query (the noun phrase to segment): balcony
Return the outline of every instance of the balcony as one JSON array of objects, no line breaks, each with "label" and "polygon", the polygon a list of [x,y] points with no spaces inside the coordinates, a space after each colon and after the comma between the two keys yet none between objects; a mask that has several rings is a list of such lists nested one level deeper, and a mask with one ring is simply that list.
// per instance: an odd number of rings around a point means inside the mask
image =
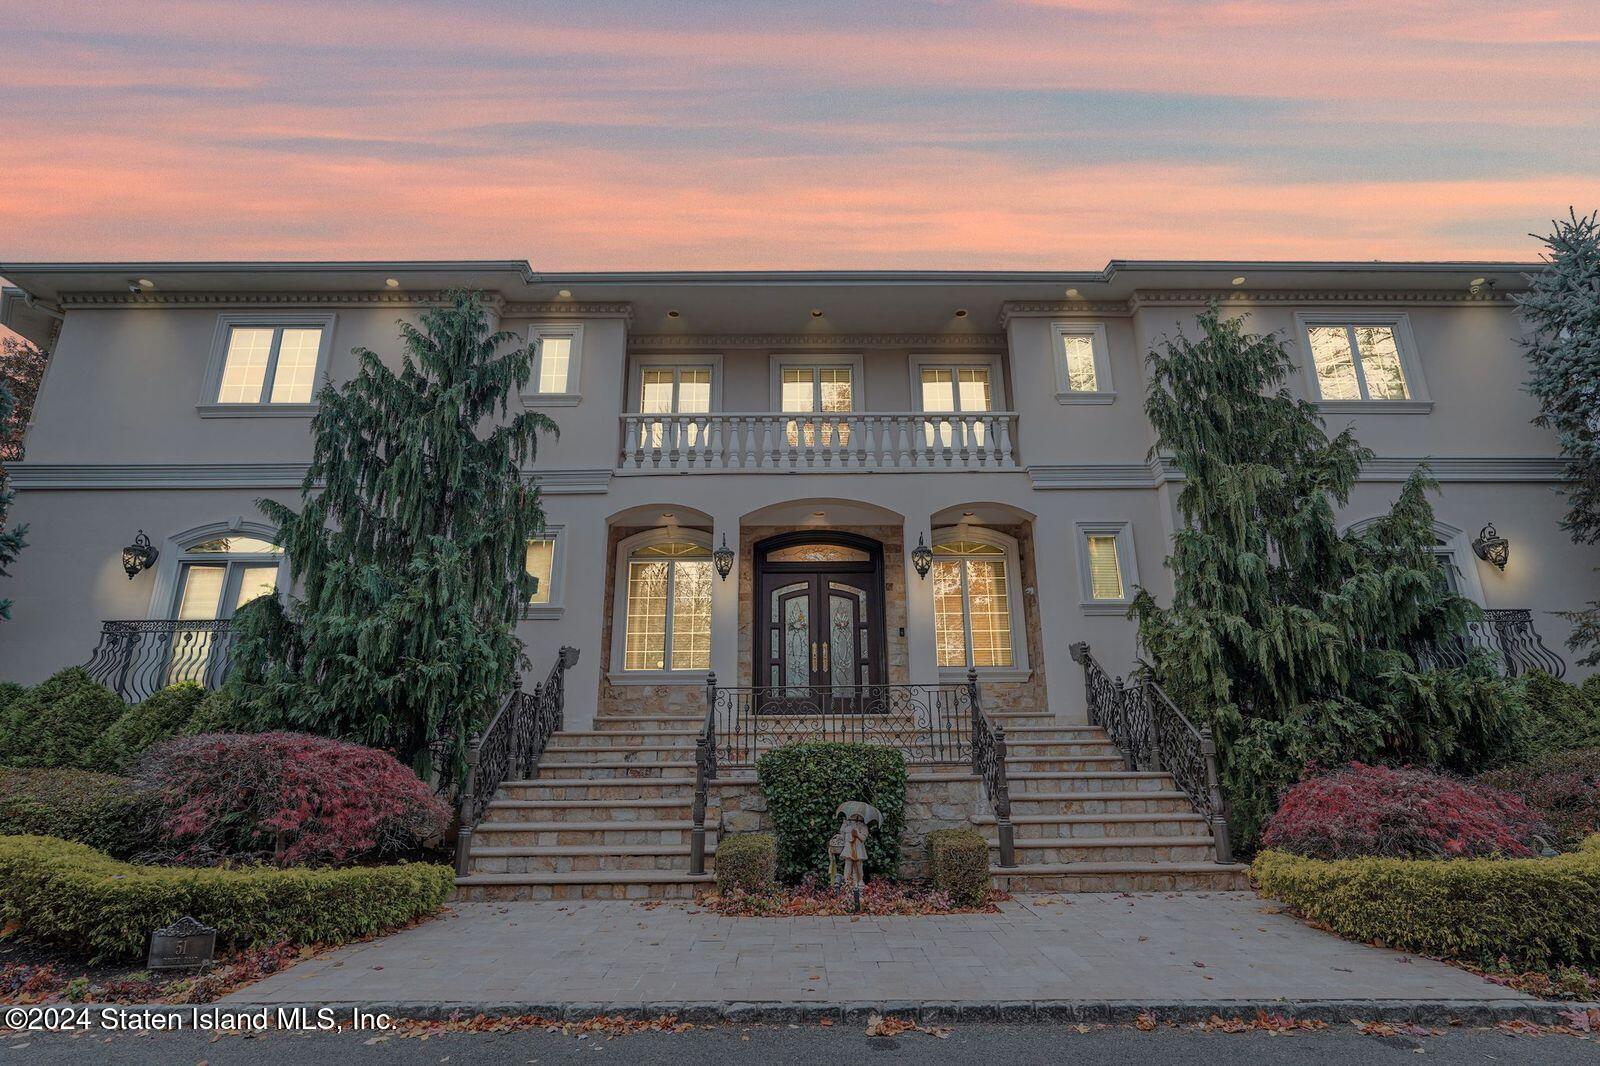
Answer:
[{"label": "balcony", "polygon": [[708,471],[828,472],[1013,470],[1019,467],[1014,448],[1017,415],[1013,412],[937,413],[881,413],[855,412],[836,414],[626,414],[621,416],[623,445],[616,471],[622,475]]},{"label": "balcony", "polygon": [[99,642],[85,666],[87,674],[112,690],[127,703],[137,703],[167,686],[184,681],[195,681],[208,690],[219,687],[227,674],[235,635],[229,620],[193,620],[151,619],[104,621]]},{"label": "balcony", "polygon": [[1506,677],[1515,678],[1539,670],[1558,678],[1564,676],[1566,664],[1558,654],[1546,647],[1533,625],[1531,609],[1484,609],[1480,618],[1469,621],[1460,635],[1452,640],[1419,652],[1416,659],[1425,669],[1463,666],[1477,651],[1489,651],[1494,657],[1500,671]]}]

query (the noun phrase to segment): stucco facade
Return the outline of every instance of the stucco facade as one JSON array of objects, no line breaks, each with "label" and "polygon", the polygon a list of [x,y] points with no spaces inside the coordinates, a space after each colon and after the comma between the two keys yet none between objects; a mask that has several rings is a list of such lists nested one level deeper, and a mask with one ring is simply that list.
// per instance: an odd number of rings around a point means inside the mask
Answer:
[{"label": "stucco facade", "polygon": [[[1006,707],[1039,706],[1070,722],[1084,719],[1082,680],[1066,649],[1081,639],[1111,668],[1130,666],[1137,650],[1123,602],[1136,584],[1167,595],[1166,555],[1179,483],[1149,452],[1154,438],[1142,411],[1146,350],[1191,324],[1208,299],[1285,338],[1301,370],[1290,386],[1318,400],[1308,329],[1377,326],[1398,345],[1405,398],[1325,400],[1330,431],[1350,423],[1376,453],[1344,517],[1353,523],[1382,512],[1407,473],[1426,457],[1441,485],[1435,512],[1463,592],[1489,608],[1528,608],[1546,645],[1561,652],[1568,625],[1553,614],[1599,596],[1593,555],[1560,532],[1559,459],[1551,435],[1533,426],[1512,293],[1530,267],[1513,264],[1112,264],[1105,271],[1044,274],[535,274],[520,263],[10,265],[0,319],[54,352],[26,438],[26,460],[10,468],[30,543],[2,592],[14,601],[12,622],[0,624],[0,678],[30,683],[88,657],[104,619],[174,618],[185,561],[200,537],[262,532],[259,497],[293,501],[309,455],[309,404],[217,402],[233,329],[321,329],[317,378],[349,379],[357,346],[399,361],[396,325],[454,284],[483,290],[504,330],[556,339],[567,354],[554,388],[521,397],[561,426],[533,465],[555,540],[549,602],[532,606],[519,629],[539,674],[565,643],[585,653],[568,677],[568,721],[579,726],[607,709],[702,708],[705,671],[750,684],[763,623],[753,564],[762,539],[786,530],[845,531],[871,538],[883,553],[880,656],[887,681],[931,683],[964,675],[936,622],[935,579],[914,573],[916,545],[994,544],[1007,594],[990,589],[985,626],[1005,615],[1008,664],[978,667],[988,690]],[[709,654],[698,669],[627,670],[621,653],[632,542],[662,530],[706,548],[727,543],[738,555],[729,578],[710,580]],[[693,381],[706,401],[640,418],[647,371],[653,381]],[[129,580],[118,553],[141,528],[161,552],[153,568]],[[1512,545],[1504,572],[1474,556],[1469,541],[1491,521]],[[785,399],[803,378],[834,406],[805,416]],[[961,408],[929,413],[947,380]]]}]

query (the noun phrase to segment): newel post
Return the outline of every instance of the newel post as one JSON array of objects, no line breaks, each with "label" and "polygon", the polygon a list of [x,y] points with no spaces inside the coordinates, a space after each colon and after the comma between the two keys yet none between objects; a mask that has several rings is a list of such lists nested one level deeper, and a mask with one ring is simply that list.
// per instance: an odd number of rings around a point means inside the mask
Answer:
[{"label": "newel post", "polygon": [[710,670],[707,676],[706,690],[707,710],[705,721],[700,734],[696,739],[695,774],[695,788],[692,807],[690,870],[691,875],[703,875],[705,871],[705,820],[708,796],[708,781],[712,739],[710,735],[714,721],[716,702],[716,673]]},{"label": "newel post", "polygon": [[456,857],[456,871],[458,876],[464,877],[468,874],[470,846],[476,819],[475,803],[473,798],[476,794],[480,737],[475,735],[471,738],[466,759],[466,772],[460,792]]},{"label": "newel post", "polygon": [[1154,689],[1154,682],[1145,677],[1139,684],[1140,691],[1150,725],[1150,752],[1148,769],[1158,772],[1164,771],[1164,761],[1162,757],[1162,720],[1160,700]]},{"label": "newel post", "polygon": [[1199,730],[1200,742],[1205,765],[1207,793],[1210,809],[1210,821],[1216,855],[1218,863],[1231,863],[1233,858],[1227,818],[1228,808],[1220,786],[1217,751],[1212,730],[1207,726]]}]

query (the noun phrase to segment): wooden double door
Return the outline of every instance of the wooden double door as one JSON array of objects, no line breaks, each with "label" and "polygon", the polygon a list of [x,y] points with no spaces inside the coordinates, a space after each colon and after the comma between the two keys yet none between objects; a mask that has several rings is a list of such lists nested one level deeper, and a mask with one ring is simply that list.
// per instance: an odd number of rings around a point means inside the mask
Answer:
[{"label": "wooden double door", "polygon": [[863,687],[884,682],[883,581],[881,544],[855,534],[802,532],[781,535],[758,544],[755,555],[755,678],[767,701],[788,700],[843,709],[860,697]]}]

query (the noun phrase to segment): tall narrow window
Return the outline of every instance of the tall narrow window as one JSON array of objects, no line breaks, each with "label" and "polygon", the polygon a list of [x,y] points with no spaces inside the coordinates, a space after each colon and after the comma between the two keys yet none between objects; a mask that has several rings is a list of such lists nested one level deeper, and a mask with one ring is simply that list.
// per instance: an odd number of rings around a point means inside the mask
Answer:
[{"label": "tall narrow window", "polygon": [[1124,614],[1138,584],[1134,561],[1131,528],[1127,522],[1089,522],[1077,524],[1077,549],[1081,586],[1080,608],[1087,614]]},{"label": "tall narrow window", "polygon": [[531,391],[524,393],[524,402],[539,405],[575,405],[579,400],[579,384],[581,375],[582,341],[582,323],[567,324],[540,324],[532,328],[530,339],[533,347],[534,357]]},{"label": "tall narrow window", "polygon": [[536,587],[529,600],[529,605],[549,605],[552,601],[552,583],[554,575],[554,557],[556,542],[552,536],[529,540],[526,548],[525,571],[535,579]]},{"label": "tall narrow window", "polygon": [[1057,400],[1063,403],[1108,403],[1113,399],[1107,338],[1104,326],[1096,323],[1058,322],[1053,325],[1053,352],[1057,373]]},{"label": "tall narrow window", "polygon": [[1096,390],[1097,384],[1092,338],[1085,334],[1069,334],[1063,336],[1065,370],[1068,390],[1075,391],[1091,392]]},{"label": "tall narrow window", "polygon": [[1314,366],[1319,397],[1324,400],[1359,400],[1390,401],[1411,399],[1411,391],[1404,368],[1396,328],[1393,324],[1314,323],[1307,326],[1307,336]]},{"label": "tall narrow window", "polygon": [[305,404],[312,400],[323,337],[322,327],[276,326],[234,326],[229,329],[216,402],[222,404]]},{"label": "tall narrow window", "polygon": [[[783,413],[845,414],[854,410],[854,370],[848,366],[786,366],[781,369],[780,386],[780,402]],[[848,445],[849,426],[821,420],[788,420],[786,432],[789,445],[815,446],[819,441],[826,447],[832,444]]]},{"label": "tall narrow window", "polygon": [[695,671],[709,669],[710,661],[712,573],[709,548],[686,541],[673,541],[637,548],[627,558],[623,671]]},{"label": "tall narrow window", "polygon": [[1121,601],[1125,595],[1120,568],[1116,535],[1090,534],[1087,538],[1087,551],[1089,563],[1091,597],[1095,600]]},{"label": "tall narrow window", "polygon": [[541,338],[539,345],[539,372],[538,392],[548,394],[567,394],[571,358],[572,338],[560,336]]},{"label": "tall narrow window", "polygon": [[939,667],[1010,668],[1015,662],[1012,640],[1012,609],[1007,551],[996,545],[975,540],[957,539],[935,542],[933,567],[936,652]]}]

